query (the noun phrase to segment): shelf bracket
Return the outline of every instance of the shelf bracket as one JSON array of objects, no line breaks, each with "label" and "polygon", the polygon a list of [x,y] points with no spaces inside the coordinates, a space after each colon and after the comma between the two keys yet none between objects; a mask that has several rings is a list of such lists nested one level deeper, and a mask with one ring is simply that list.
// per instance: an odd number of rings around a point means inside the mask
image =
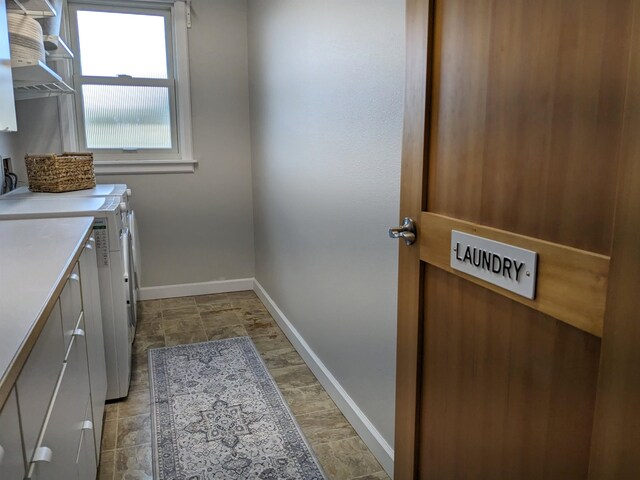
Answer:
[{"label": "shelf bracket", "polygon": [[13,1],[22,11],[25,15],[29,13],[28,12],[26,8],[24,7],[20,1],[21,0],[13,0]]},{"label": "shelf bracket", "polygon": [[[36,18],[44,18],[56,16],[56,12],[49,0],[8,0],[6,4],[8,11],[16,12],[20,11],[22,14]],[[13,8],[12,5],[14,5],[18,8]]]}]

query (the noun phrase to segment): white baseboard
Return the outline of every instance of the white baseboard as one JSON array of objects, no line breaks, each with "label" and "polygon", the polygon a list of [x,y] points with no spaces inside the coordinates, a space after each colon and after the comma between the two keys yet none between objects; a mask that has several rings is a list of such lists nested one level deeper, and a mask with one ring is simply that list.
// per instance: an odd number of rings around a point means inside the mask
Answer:
[{"label": "white baseboard", "polygon": [[245,279],[239,279],[186,284],[146,287],[140,288],[140,300],[150,300],[164,298],[168,298],[223,293],[248,290],[254,290],[254,278],[247,278]]},{"label": "white baseboard", "polygon": [[322,385],[380,463],[386,472],[393,478],[394,453],[393,449],[386,441],[358,406],[343,388],[337,380],[314,352],[257,280],[254,280],[254,290],[288,338]]}]

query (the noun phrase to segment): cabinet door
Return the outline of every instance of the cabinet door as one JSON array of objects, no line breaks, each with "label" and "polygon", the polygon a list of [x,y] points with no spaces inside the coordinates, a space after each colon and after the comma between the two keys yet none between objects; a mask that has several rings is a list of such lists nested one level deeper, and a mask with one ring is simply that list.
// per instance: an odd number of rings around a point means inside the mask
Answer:
[{"label": "cabinet door", "polygon": [[104,407],[107,389],[107,381],[104,340],[96,255],[94,240],[91,236],[80,259],[80,269],[84,319],[86,331],[89,370],[91,389],[92,406],[96,451],[97,456],[100,451]]},{"label": "cabinet door", "polygon": [[[71,345],[61,380],[52,407],[49,419],[44,428],[42,439],[34,457],[36,461],[32,463],[30,478],[39,480],[72,479],[77,477],[77,470],[76,465],[79,443],[82,435],[86,406],[90,398],[86,344],[84,335],[75,334],[72,339]],[[79,325],[80,330],[85,328],[82,320]],[[49,455],[44,455],[45,448],[49,450]]]},{"label": "cabinet door", "polygon": [[25,462],[18,413],[18,406],[15,391],[14,389],[9,396],[0,414],[0,479],[5,480],[20,480],[24,478],[25,474]]},{"label": "cabinet door", "polygon": [[16,388],[19,401],[27,461],[31,460],[40,433],[44,423],[46,414],[53,396],[60,372],[63,366],[64,358],[64,344],[59,302],[56,302],[42,331],[24,366],[16,384]]},{"label": "cabinet door", "polygon": [[73,270],[68,279],[63,290],[60,295],[60,303],[65,343],[65,352],[68,348],[82,309],[82,304],[81,289],[79,271],[79,267],[77,264]]},{"label": "cabinet door", "polygon": [[17,127],[12,75],[6,11],[6,4],[5,0],[0,0],[0,132],[5,131],[16,131]]},{"label": "cabinet door", "polygon": [[95,480],[97,471],[97,456],[95,450],[94,434],[91,409],[92,410],[91,404],[88,402],[86,407],[85,418],[85,422],[91,422],[91,424],[87,423],[82,431],[76,464],[78,480]]}]

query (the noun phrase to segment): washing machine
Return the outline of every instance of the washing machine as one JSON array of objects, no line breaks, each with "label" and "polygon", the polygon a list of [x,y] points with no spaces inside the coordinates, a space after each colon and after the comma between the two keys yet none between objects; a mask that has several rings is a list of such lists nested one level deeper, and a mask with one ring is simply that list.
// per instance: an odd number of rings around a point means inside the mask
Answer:
[{"label": "washing machine", "polygon": [[31,192],[27,186],[19,187],[0,196],[0,200],[14,200],[20,198],[37,198],[44,199],[98,197],[116,196],[120,198],[121,205],[121,209],[126,211],[125,221],[131,233],[133,255],[132,259],[134,277],[133,281],[135,289],[135,302],[137,303],[141,286],[142,272],[142,267],[140,243],[136,218],[131,202],[132,190],[125,184],[97,184],[94,188],[68,192],[56,193],[51,193]]}]

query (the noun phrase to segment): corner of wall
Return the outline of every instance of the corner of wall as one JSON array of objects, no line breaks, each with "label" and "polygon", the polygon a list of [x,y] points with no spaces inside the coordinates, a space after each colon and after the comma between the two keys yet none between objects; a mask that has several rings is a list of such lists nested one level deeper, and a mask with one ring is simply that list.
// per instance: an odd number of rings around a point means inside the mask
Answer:
[{"label": "corner of wall", "polygon": [[258,280],[254,279],[253,289],[292,344],[327,392],[390,477],[393,478],[394,460],[394,450],[388,443],[327,367],[311,348],[305,340],[263,287]]}]

